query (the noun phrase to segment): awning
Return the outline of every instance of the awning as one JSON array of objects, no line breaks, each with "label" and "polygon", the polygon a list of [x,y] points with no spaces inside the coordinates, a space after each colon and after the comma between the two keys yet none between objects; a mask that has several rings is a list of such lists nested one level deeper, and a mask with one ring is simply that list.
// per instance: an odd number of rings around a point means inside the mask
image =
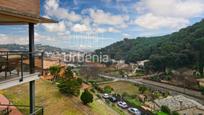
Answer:
[{"label": "awning", "polygon": [[0,25],[18,25],[32,23],[36,24],[39,23],[57,23],[57,21],[43,17],[38,16],[31,14],[23,12],[17,11],[12,9],[1,7],[0,8]]}]

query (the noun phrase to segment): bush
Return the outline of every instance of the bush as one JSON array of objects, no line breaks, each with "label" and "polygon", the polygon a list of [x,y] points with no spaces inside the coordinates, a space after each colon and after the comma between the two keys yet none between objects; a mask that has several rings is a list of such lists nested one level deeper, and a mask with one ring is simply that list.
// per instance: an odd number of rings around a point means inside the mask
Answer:
[{"label": "bush", "polygon": [[171,112],[168,106],[163,105],[162,107],[161,105],[161,111],[167,113],[168,114],[172,113]]},{"label": "bush", "polygon": [[171,115],[179,115],[179,113],[175,111],[173,111]]},{"label": "bush", "polygon": [[92,89],[89,90],[94,93],[95,93],[95,91],[93,87]]},{"label": "bush", "polygon": [[140,86],[139,88],[139,92],[142,94],[148,89],[144,86]]},{"label": "bush", "polygon": [[96,94],[96,95],[99,99],[103,98],[99,95],[101,94]]},{"label": "bush", "polygon": [[84,105],[85,104],[86,106],[86,104],[94,102],[93,101],[93,95],[87,90],[85,90],[81,95],[81,97],[80,98]]},{"label": "bush", "polygon": [[113,88],[112,87],[107,85],[107,86],[104,87],[104,93],[106,93],[110,94],[113,90]]}]

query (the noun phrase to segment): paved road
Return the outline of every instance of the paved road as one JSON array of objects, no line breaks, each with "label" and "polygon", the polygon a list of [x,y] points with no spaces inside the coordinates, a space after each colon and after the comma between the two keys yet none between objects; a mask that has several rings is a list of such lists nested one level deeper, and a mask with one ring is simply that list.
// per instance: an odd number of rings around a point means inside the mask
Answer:
[{"label": "paved road", "polygon": [[119,78],[111,76],[100,74],[98,75],[101,77],[102,77],[115,80],[116,81],[126,81],[138,84],[141,84],[146,86],[157,90],[161,90],[168,91],[173,94],[182,94],[194,99],[198,101],[203,104],[204,104],[204,96],[199,92],[194,90],[190,90],[185,88],[175,86],[167,84],[156,82],[148,80],[140,79],[133,79]]}]

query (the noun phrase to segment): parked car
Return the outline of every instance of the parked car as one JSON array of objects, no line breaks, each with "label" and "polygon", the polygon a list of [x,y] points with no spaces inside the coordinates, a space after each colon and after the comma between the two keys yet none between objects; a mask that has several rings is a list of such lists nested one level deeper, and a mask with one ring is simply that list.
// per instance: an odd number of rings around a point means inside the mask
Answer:
[{"label": "parked car", "polygon": [[141,115],[141,111],[136,108],[134,108],[130,107],[129,109],[128,107],[128,111],[134,115]]},{"label": "parked car", "polygon": [[109,94],[105,93],[105,95],[104,93],[102,97],[105,99],[108,99],[110,97]]},{"label": "parked car", "polygon": [[124,108],[122,109],[128,108],[128,106],[126,102],[122,101],[118,101],[118,103],[117,103],[119,107]]},{"label": "parked car", "polygon": [[111,102],[117,102],[117,101],[116,97],[112,96],[110,96],[109,99]]}]

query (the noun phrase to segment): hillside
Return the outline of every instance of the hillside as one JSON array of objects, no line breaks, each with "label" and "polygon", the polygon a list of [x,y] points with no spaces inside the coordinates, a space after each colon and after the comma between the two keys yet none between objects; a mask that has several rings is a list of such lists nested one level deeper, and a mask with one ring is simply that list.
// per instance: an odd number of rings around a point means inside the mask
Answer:
[{"label": "hillside", "polygon": [[[54,115],[52,114],[59,115],[88,115],[86,114],[93,115],[115,115],[118,114],[107,105],[100,100],[95,99],[93,103],[89,104],[89,106],[86,106],[82,104],[79,97],[67,97],[61,94],[56,86],[57,85],[55,85],[49,81],[42,80],[38,80],[37,82],[36,80],[36,106],[43,106],[44,108],[44,114],[47,115]],[[29,105],[29,96],[28,83],[21,85],[4,90],[0,92],[0,93],[4,95],[15,105]],[[24,108],[24,112],[26,112],[25,110]]]},{"label": "hillside", "polygon": [[[27,45],[12,44],[0,44],[0,48],[4,49],[13,50],[20,50],[21,51],[28,50],[29,46]],[[52,51],[62,51],[62,49],[60,48],[47,45],[36,44],[35,47],[36,52],[37,50]]]},{"label": "hillside", "polygon": [[193,66],[197,64],[198,61],[201,66],[204,62],[202,61],[204,56],[203,55],[204,49],[203,51],[204,43],[204,20],[202,20],[202,21],[195,24],[186,28],[182,29],[179,31],[168,35],[155,37],[139,37],[135,39],[125,39],[122,41],[113,44],[104,48],[97,50],[96,49],[96,53],[102,52],[103,54],[107,54],[113,59],[123,59],[127,61],[125,62],[135,62],[141,60],[148,59],[150,60],[150,64],[153,66],[152,69],[158,69],[163,70],[167,67],[176,68],[186,66]]}]

